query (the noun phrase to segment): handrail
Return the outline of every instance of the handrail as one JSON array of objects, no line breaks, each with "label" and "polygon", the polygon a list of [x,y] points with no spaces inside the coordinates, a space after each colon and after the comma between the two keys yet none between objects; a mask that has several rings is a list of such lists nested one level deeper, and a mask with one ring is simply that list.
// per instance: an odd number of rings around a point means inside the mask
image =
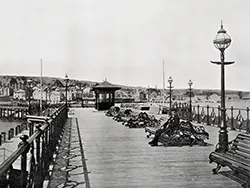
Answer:
[{"label": "handrail", "polygon": [[[43,117],[45,120],[43,121],[45,124],[35,131],[26,141],[22,142],[20,142],[24,144],[19,144],[19,147],[0,165],[0,176],[4,174],[17,159],[26,151],[28,151],[29,148],[31,143],[43,133],[45,129],[47,129],[50,125],[63,110],[64,110],[65,106],[66,105],[63,105],[58,109],[47,119]],[[39,117],[38,118],[39,120]]]},{"label": "handrail", "polygon": [[0,176],[7,171],[10,167],[17,159],[24,151],[28,149],[29,145],[22,145],[24,146],[20,147],[9,156],[0,166]]}]

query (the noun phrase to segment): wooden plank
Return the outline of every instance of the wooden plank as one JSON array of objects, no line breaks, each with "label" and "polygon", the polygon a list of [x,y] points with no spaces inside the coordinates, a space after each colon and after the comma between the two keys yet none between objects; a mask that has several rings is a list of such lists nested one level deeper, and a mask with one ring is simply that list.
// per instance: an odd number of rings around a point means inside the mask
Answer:
[{"label": "wooden plank", "polygon": [[227,155],[229,155],[235,158],[237,159],[235,160],[237,160],[243,164],[249,165],[250,167],[250,160],[249,156],[246,157],[245,155],[238,152],[235,153],[227,152]]},{"label": "wooden plank", "polygon": [[[187,146],[179,147],[151,147],[147,144],[149,139],[145,138],[145,129],[130,129],[114,121],[110,118],[101,113],[96,113],[91,109],[75,109],[78,118],[80,131],[82,136],[83,146],[85,151],[86,163],[90,172],[89,176],[91,187],[100,188],[129,188],[133,187],[140,188],[150,187],[193,188],[219,188],[223,187],[234,188],[238,188],[242,187],[239,183],[220,174],[216,176],[212,174],[212,170],[213,166],[209,164],[208,156],[214,149],[218,139],[218,129],[210,126],[204,127],[209,131],[210,135],[209,146],[205,147],[195,146],[191,147]],[[229,138],[235,138],[235,132],[229,132]],[[226,172],[230,169],[225,168]]]},{"label": "wooden plank", "polygon": [[239,143],[236,143],[233,145],[237,146],[235,150],[237,151],[238,150],[247,154],[250,154],[250,148],[247,146],[243,144]]},{"label": "wooden plank", "polygon": [[245,134],[240,134],[236,137],[244,140],[248,140],[246,141],[250,142],[250,136]]},{"label": "wooden plank", "polygon": [[213,152],[215,153],[211,154],[216,158],[218,158],[214,160],[217,161],[218,161],[222,160],[229,163],[235,168],[241,169],[244,170],[245,168],[245,171],[249,171],[249,176],[250,174],[250,164],[242,161],[242,160],[239,159],[239,157],[231,155],[229,155],[226,153]]}]

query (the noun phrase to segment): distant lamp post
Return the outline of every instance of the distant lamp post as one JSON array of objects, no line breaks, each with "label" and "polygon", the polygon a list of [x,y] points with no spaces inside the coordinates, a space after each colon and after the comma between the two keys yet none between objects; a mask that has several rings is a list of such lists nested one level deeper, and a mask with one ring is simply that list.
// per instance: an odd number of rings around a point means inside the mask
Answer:
[{"label": "distant lamp post", "polygon": [[49,82],[48,87],[48,96],[49,106],[51,103],[51,84]]},{"label": "distant lamp post", "polygon": [[84,88],[82,86],[81,91],[81,106],[83,109],[83,94]]},{"label": "distant lamp post", "polygon": [[[65,97],[66,97],[65,105],[66,104],[66,111],[68,112],[68,97],[67,97],[67,91],[68,91],[68,82],[69,82],[69,79],[67,74],[65,75],[65,83],[67,84],[65,85]],[[68,116],[66,115],[66,116]],[[66,113],[67,114],[67,113]]]},{"label": "distant lamp post", "polygon": [[172,104],[171,105],[172,101],[171,102],[172,94],[172,87],[173,89],[172,85],[173,81],[172,77],[169,77],[168,81],[169,83],[169,115],[172,116],[171,111],[171,106]]},{"label": "distant lamp post", "polygon": [[226,117],[225,98],[225,72],[224,65],[227,65],[235,63],[233,62],[225,62],[225,55],[224,53],[226,48],[227,48],[230,46],[231,42],[232,41],[230,37],[227,33],[226,30],[224,30],[222,22],[221,23],[221,27],[219,31],[217,33],[216,37],[213,41],[214,46],[219,50],[220,50],[220,55],[221,61],[211,61],[211,63],[216,64],[221,66],[221,122],[219,134],[219,146],[218,150],[223,151],[229,150],[228,149],[228,134],[226,121]]},{"label": "distant lamp post", "polygon": [[27,80],[28,88],[28,112],[30,116],[31,114],[31,94],[32,80],[28,79],[30,80]]},{"label": "distant lamp post", "polygon": [[189,120],[192,121],[192,94],[191,96],[193,82],[192,82],[190,79],[188,83],[189,87],[189,96],[190,100],[189,109]]},{"label": "distant lamp post", "polygon": [[48,85],[45,89],[45,103],[47,109],[48,98],[47,100],[48,96]]}]

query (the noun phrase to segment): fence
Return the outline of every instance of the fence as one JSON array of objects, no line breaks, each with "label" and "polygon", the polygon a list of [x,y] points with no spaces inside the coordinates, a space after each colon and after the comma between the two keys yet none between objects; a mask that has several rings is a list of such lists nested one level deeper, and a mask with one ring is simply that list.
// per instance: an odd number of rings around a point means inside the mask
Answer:
[{"label": "fence", "polygon": [[[190,110],[190,106],[188,104],[178,103],[180,104],[175,104],[175,108],[177,108],[179,116],[183,119],[187,120],[191,120],[195,121],[199,123],[202,123],[213,126],[218,126],[219,128],[221,121],[221,110],[220,106],[216,107],[210,107],[209,105],[205,106],[199,106],[201,105],[193,106],[191,108],[191,113]],[[239,129],[239,131],[244,130],[248,133],[250,132],[249,113],[249,106],[245,109],[243,109],[231,107],[232,108],[226,108],[226,119],[227,127],[228,127],[232,130]]]},{"label": "fence", "polygon": [[[56,150],[57,145],[65,123],[67,110],[65,105],[62,105],[59,109],[54,112],[50,117],[38,116],[27,116],[28,120],[29,135],[23,135],[19,138],[22,140],[19,144],[17,150],[12,153],[0,166],[0,187],[3,188],[7,187],[24,188],[35,188],[42,187],[44,180],[49,177],[49,169],[50,165],[53,160],[53,156]],[[21,157],[20,168],[14,169],[12,164],[19,159]]]}]

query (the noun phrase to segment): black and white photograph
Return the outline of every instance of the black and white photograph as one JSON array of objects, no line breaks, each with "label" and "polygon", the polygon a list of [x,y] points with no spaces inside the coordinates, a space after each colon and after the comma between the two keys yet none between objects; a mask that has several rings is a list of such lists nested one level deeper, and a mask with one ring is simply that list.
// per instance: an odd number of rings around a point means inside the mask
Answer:
[{"label": "black and white photograph", "polygon": [[250,188],[250,83],[250,36],[249,20],[250,16],[250,1],[218,0],[66,0],[1,0],[0,6],[0,188]]}]

